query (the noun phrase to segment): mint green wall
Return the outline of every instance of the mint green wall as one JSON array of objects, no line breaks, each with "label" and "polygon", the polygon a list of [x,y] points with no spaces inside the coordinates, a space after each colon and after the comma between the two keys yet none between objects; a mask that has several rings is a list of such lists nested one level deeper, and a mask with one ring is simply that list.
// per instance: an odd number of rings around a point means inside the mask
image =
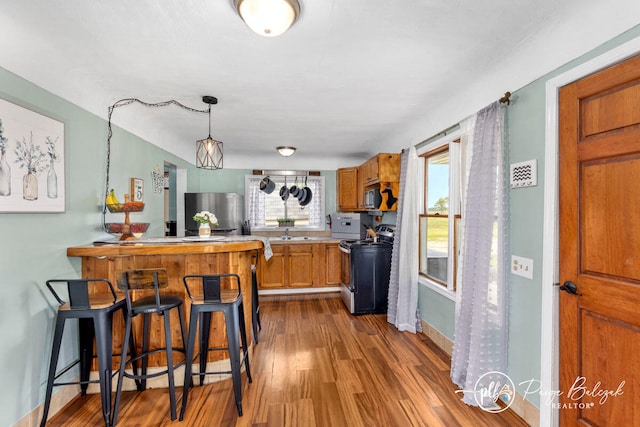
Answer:
[{"label": "mint green wall", "polygon": [[[545,82],[554,77],[582,63],[640,35],[640,25],[600,47],[526,86],[512,92],[512,104],[508,108],[506,123],[509,148],[509,164],[534,159],[538,162],[538,186],[518,189],[510,191],[510,253],[534,260],[533,281],[512,274],[509,278],[509,361],[508,374],[514,382],[519,393],[523,393],[524,389],[519,383],[533,379],[540,380],[541,312],[541,282],[542,266],[544,165],[545,135]],[[454,325],[455,307],[454,302],[419,284],[419,309],[424,321],[450,339],[454,340]],[[533,405],[540,407],[539,395],[532,394],[528,398]]]}]

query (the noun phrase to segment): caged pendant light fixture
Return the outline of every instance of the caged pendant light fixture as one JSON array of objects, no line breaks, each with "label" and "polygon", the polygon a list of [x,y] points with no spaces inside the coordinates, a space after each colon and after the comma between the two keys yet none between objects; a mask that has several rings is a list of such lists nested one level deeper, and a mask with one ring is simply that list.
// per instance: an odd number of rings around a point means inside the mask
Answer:
[{"label": "caged pendant light fixture", "polygon": [[300,6],[297,0],[233,0],[237,11],[250,29],[261,36],[268,37],[273,37],[278,36],[286,32],[289,28],[297,19],[300,13]]},{"label": "caged pendant light fixture", "polygon": [[211,104],[217,104],[218,100],[212,96],[203,96],[202,101],[208,105],[209,125],[209,134],[207,138],[196,141],[196,168],[214,170],[223,168],[223,142],[215,140],[211,137]]}]

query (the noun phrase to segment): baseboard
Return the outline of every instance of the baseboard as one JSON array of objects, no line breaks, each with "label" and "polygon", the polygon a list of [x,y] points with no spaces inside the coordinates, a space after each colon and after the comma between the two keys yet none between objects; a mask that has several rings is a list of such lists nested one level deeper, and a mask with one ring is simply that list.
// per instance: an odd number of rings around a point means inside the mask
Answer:
[{"label": "baseboard", "polygon": [[340,292],[340,287],[319,287],[317,288],[293,288],[279,289],[259,290],[259,295],[277,295],[300,294],[328,293],[336,292]]},{"label": "baseboard", "polygon": [[[510,408],[512,410],[526,422],[531,426],[536,426],[540,425],[540,410],[532,404],[521,395],[516,392]],[[423,333],[428,337],[441,349],[448,355],[451,356],[453,349],[453,342],[439,331],[428,324],[421,320],[422,328]]]}]

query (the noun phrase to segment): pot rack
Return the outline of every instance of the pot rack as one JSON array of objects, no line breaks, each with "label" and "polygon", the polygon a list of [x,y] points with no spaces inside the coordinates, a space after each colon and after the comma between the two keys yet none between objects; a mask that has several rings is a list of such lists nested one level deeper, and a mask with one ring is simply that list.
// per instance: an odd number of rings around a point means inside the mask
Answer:
[{"label": "pot rack", "polygon": [[321,176],[320,171],[283,170],[257,170],[253,169],[253,175],[282,176]]}]

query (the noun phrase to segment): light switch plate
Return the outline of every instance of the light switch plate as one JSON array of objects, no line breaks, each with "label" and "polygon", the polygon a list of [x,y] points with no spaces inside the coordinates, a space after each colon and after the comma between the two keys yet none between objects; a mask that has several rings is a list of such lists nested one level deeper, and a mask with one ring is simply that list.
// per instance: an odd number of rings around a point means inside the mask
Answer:
[{"label": "light switch plate", "polygon": [[533,279],[533,260],[528,258],[512,255],[511,270],[512,273],[529,279]]}]

